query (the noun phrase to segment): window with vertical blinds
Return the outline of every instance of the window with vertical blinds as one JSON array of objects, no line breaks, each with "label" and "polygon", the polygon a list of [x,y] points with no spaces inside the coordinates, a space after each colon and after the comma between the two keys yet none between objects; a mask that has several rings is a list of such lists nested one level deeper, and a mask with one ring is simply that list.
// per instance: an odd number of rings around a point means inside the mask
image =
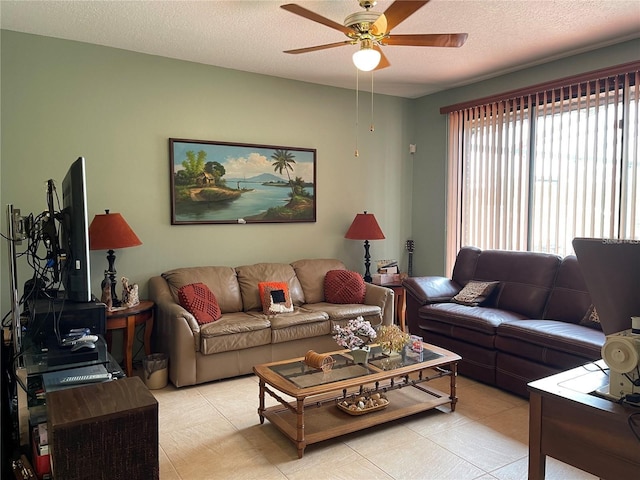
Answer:
[{"label": "window with vertical blinds", "polygon": [[447,213],[447,266],[450,271],[460,246],[472,245],[485,249],[504,249],[538,251],[567,255],[573,253],[571,242],[577,236],[622,239],[640,239],[640,168],[638,156],[640,65],[634,64],[625,72],[569,81],[475,105],[447,107],[449,116],[449,155]]}]

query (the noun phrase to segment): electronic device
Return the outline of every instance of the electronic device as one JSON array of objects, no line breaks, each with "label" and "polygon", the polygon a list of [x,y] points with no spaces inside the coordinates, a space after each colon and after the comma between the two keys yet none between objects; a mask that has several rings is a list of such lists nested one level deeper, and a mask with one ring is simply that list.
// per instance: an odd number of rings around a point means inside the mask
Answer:
[{"label": "electronic device", "polygon": [[583,238],[574,238],[573,245],[583,276],[599,318],[606,340],[601,350],[603,359],[609,368],[609,384],[595,391],[603,396],[616,400],[624,399],[629,395],[640,394],[640,241],[630,240]]},{"label": "electronic device", "polygon": [[607,336],[605,343],[602,348],[602,358],[610,369],[609,376],[609,384],[597,391],[599,393],[616,400],[621,399],[634,394],[640,394],[640,334],[634,334],[631,329],[626,331]]},{"label": "electronic device", "polygon": [[96,348],[96,343],[92,341],[88,341],[84,340],[86,341],[79,341],[75,343],[74,344],[71,348],[71,352],[76,352],[83,349],[88,349],[92,350]]},{"label": "electronic device", "polygon": [[69,333],[61,340],[61,346],[69,346],[71,347],[78,343],[89,342],[94,343],[98,341],[98,335],[83,334],[79,334]]},{"label": "electronic device", "polygon": [[60,231],[61,240],[60,247],[64,254],[65,259],[62,271],[62,277],[67,299],[76,302],[92,302],[90,278],[90,273],[88,223],[88,211],[87,207],[85,161],[84,157],[79,157],[70,167],[62,183],[63,191],[63,209],[59,216],[62,224]]},{"label": "electronic device", "polygon": [[24,342],[26,348],[34,347],[39,348],[48,343],[51,336],[57,338],[59,342],[74,329],[78,329],[84,332],[88,329],[92,335],[104,335],[106,331],[106,305],[98,302],[84,303],[79,303],[58,299],[54,300],[36,299],[31,302],[29,307],[30,315],[27,328],[24,334]]},{"label": "electronic device", "polygon": [[42,378],[45,391],[50,392],[80,384],[102,382],[111,380],[112,376],[101,363],[98,365],[94,365],[50,372],[42,374]]}]

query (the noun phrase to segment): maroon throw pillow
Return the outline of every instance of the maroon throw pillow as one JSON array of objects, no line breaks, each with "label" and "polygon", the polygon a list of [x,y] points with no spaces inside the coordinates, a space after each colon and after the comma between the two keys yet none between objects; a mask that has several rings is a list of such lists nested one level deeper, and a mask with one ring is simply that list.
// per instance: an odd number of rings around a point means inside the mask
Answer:
[{"label": "maroon throw pillow", "polygon": [[179,304],[191,313],[195,317],[198,324],[203,325],[217,320],[221,318],[221,310],[214,295],[208,287],[202,283],[186,284],[178,290]]},{"label": "maroon throw pillow", "polygon": [[324,283],[325,300],[330,303],[341,304],[363,304],[366,291],[366,285],[361,275],[356,272],[345,270],[331,270],[326,273]]}]

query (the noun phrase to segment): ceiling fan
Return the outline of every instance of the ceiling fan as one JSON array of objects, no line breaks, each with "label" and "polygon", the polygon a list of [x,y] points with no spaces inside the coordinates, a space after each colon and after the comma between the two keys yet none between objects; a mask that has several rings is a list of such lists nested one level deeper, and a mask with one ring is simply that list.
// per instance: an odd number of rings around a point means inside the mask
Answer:
[{"label": "ceiling fan", "polygon": [[344,24],[340,24],[295,4],[288,4],[280,6],[285,10],[339,31],[345,34],[349,39],[344,41],[310,47],[288,50],[283,53],[296,54],[305,53],[347,45],[359,45],[360,49],[353,54],[353,61],[357,68],[364,71],[387,68],[390,64],[380,47],[385,46],[461,47],[467,39],[468,33],[448,34],[391,34],[391,30],[405,20],[423,6],[430,0],[418,1],[395,0],[382,14],[371,10],[376,4],[376,0],[359,0],[359,5],[366,10],[348,15],[344,20]]}]

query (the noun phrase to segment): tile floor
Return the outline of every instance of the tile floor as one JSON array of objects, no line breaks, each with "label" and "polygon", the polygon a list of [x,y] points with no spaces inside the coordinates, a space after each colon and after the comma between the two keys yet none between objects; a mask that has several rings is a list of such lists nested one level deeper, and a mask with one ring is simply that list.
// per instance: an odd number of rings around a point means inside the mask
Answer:
[{"label": "tile floor", "polygon": [[[307,446],[303,459],[298,459],[295,446],[267,421],[261,426],[257,415],[258,395],[258,381],[253,375],[196,386],[177,389],[170,384],[165,389],[152,391],[159,403],[160,480],[239,479],[294,480],[352,479],[356,478],[396,480],[424,479],[435,480],[493,479],[518,480],[527,478],[528,436],[528,401],[460,376],[458,386],[459,401],[455,413],[443,408],[335,439]],[[567,480],[597,478],[553,459],[547,459],[547,478]],[[446,391],[448,379],[435,380],[445,384],[435,387]]]}]

